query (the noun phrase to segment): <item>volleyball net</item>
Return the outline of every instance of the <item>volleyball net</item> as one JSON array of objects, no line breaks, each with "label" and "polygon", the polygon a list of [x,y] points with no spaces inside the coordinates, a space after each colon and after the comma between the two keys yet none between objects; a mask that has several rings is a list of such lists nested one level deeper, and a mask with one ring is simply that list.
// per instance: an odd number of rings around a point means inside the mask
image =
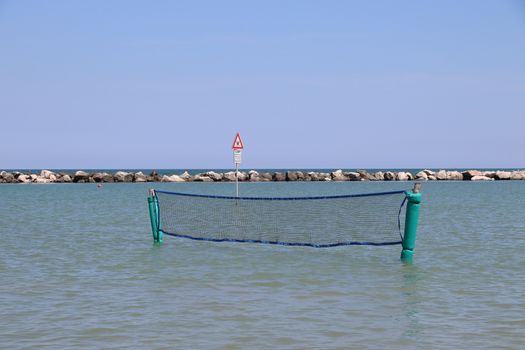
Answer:
[{"label": "volleyball net", "polygon": [[401,244],[403,240],[403,227],[405,213],[402,209],[408,192],[399,191],[331,196],[301,197],[236,197],[194,194],[156,190],[150,198],[150,211],[156,214],[151,216],[151,221],[155,240],[159,241],[159,233],[179,237],[205,241],[222,242],[242,242],[261,243],[322,248],[349,245],[388,245]]}]

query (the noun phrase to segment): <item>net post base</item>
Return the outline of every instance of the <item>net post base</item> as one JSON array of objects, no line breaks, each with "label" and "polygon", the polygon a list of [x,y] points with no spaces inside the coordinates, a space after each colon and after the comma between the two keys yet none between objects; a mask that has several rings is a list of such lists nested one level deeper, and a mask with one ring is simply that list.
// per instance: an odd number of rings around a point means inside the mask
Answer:
[{"label": "net post base", "polygon": [[412,262],[413,258],[414,251],[412,250],[407,249],[403,249],[400,257],[402,261],[408,263]]}]

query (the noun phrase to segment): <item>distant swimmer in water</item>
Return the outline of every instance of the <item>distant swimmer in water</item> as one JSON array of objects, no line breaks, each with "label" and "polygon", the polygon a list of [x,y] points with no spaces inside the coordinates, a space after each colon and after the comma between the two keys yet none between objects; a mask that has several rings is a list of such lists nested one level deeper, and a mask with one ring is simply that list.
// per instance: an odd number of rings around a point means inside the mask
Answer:
[{"label": "distant swimmer in water", "polygon": [[103,186],[103,184],[101,183],[97,183],[97,188],[102,188]]}]

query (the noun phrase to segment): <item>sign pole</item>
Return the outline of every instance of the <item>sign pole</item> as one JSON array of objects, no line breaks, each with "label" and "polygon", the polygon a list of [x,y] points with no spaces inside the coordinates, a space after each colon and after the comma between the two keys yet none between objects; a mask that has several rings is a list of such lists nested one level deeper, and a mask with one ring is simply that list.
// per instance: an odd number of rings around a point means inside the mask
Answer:
[{"label": "sign pole", "polygon": [[244,147],[239,133],[237,133],[232,146],[233,153],[235,166],[236,192],[236,197],[239,197],[238,179],[239,165],[241,164],[242,156],[242,151]]},{"label": "sign pole", "polygon": [[236,197],[239,197],[239,193],[238,180],[238,163],[234,164],[236,165]]}]

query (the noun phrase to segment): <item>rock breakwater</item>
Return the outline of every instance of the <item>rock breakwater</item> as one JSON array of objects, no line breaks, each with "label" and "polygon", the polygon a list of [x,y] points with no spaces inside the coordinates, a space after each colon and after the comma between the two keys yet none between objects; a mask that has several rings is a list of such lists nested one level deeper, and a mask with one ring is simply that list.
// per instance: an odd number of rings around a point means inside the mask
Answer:
[{"label": "rock breakwater", "polygon": [[[525,180],[525,170],[501,171],[492,171],[470,170],[464,171],[442,170],[436,171],[425,169],[414,174],[404,171],[399,172],[387,171],[369,172],[365,170],[351,171],[347,172],[340,169],[329,172],[306,172],[302,171],[270,172],[259,172],[254,170],[238,172],[238,180],[242,182],[296,181],[432,181],[483,181],[506,180]],[[120,182],[124,183],[163,182],[230,182],[235,181],[235,171],[220,173],[210,171],[192,175],[186,171],[181,174],[159,174],[155,171],[150,173],[118,171],[114,173],[100,172],[89,173],[84,171],[79,171],[68,173],[43,170],[39,173],[31,173],[0,171],[0,183],[35,183],[39,184],[54,183],[111,183]]]}]

